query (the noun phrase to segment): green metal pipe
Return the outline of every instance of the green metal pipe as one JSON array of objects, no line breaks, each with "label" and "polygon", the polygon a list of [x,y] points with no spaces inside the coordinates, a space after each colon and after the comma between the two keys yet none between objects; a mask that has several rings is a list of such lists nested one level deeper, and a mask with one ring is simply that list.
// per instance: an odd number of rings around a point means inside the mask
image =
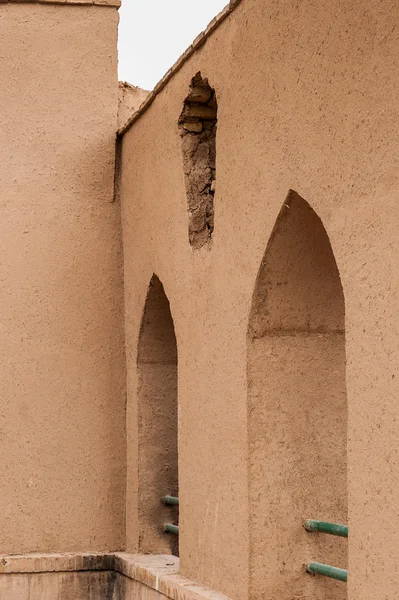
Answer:
[{"label": "green metal pipe", "polygon": [[170,533],[172,533],[176,535],[179,535],[179,527],[175,525],[167,523],[167,524],[164,525],[164,531]]},{"label": "green metal pipe", "polygon": [[306,565],[306,571],[309,573],[322,575],[331,578],[335,579],[340,581],[347,582],[348,576],[348,572],[347,570],[316,562],[311,562]]},{"label": "green metal pipe", "polygon": [[344,525],[327,522],[320,521],[316,520],[305,520],[304,525],[305,529],[310,532],[318,532],[348,538],[348,526]]},{"label": "green metal pipe", "polygon": [[162,498],[162,502],[166,505],[170,505],[172,506],[179,505],[179,498],[177,497],[166,495],[168,496],[166,496]]}]

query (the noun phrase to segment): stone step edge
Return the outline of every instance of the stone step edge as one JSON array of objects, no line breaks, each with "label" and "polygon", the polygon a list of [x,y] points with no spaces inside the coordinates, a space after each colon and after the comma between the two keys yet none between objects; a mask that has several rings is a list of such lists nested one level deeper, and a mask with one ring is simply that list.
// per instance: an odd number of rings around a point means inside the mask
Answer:
[{"label": "stone step edge", "polygon": [[0,555],[0,574],[17,574],[63,572],[90,571],[102,571],[106,570],[115,571],[163,594],[173,600],[230,600],[227,596],[209,588],[203,586],[192,580],[179,575],[179,558],[169,555],[143,555],[118,552],[109,554],[99,553],[35,553],[20,555]]},{"label": "stone step edge", "polygon": [[119,8],[121,5],[121,0],[0,0],[0,4],[38,4],[67,5],[90,6],[94,5],[97,6]]}]

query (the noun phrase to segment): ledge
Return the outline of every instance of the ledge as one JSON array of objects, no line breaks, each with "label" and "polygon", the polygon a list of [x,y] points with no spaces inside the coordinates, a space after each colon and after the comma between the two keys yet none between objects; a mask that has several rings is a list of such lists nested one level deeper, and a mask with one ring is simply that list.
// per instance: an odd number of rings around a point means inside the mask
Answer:
[{"label": "ledge", "polygon": [[0,556],[0,574],[17,574],[59,572],[94,571],[116,571],[123,575],[163,594],[173,600],[230,600],[227,596],[199,584],[192,580],[179,575],[179,560],[176,556],[164,555],[140,555],[117,552],[108,554],[94,553],[57,553],[41,554],[37,553],[21,555],[6,555]]},{"label": "ledge", "polygon": [[123,127],[119,129],[117,135],[120,137],[124,135],[138,118],[143,114],[152,103],[158,94],[196,51],[206,42],[208,38],[219,26],[234,10],[243,0],[230,0],[229,4],[212,20],[204,31],[198,35],[188,49],[184,52],[173,66],[172,66],[149,94],[144,101]]},{"label": "ledge", "polygon": [[17,3],[26,4],[38,4],[69,5],[90,6],[94,5],[98,6],[118,8],[121,6],[121,0],[0,0],[0,4],[19,4]]}]

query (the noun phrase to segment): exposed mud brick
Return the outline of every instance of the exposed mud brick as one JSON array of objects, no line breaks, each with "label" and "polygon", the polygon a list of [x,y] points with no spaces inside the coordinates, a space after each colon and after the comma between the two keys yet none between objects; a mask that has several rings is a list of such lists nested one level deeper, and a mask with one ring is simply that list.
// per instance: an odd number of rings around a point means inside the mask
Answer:
[{"label": "exposed mud brick", "polygon": [[199,72],[192,79],[189,93],[184,102],[182,113],[179,119],[180,133],[182,137],[182,152],[187,198],[189,238],[190,245],[197,250],[211,240],[214,224],[214,197],[215,189],[214,185],[216,165],[217,102],[214,89],[210,86],[207,80],[202,78]]},{"label": "exposed mud brick", "polygon": [[186,99],[188,102],[203,103],[207,103],[210,99],[212,95],[212,92],[209,86],[194,86]]},{"label": "exposed mud brick", "polygon": [[203,130],[203,124],[201,121],[195,122],[190,122],[186,121],[183,123],[183,127],[186,131],[194,133],[201,133]]},{"label": "exposed mud brick", "polygon": [[184,115],[190,117],[198,117],[205,120],[212,120],[216,119],[217,112],[216,108],[203,104],[187,103],[184,110]]}]

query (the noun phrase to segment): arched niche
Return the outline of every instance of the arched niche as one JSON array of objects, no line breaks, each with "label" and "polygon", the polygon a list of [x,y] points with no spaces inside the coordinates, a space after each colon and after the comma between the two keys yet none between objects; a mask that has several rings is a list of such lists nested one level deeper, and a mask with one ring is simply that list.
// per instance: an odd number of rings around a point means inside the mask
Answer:
[{"label": "arched niche", "polygon": [[139,552],[159,554],[164,553],[178,555],[178,537],[163,532],[164,522],[178,524],[178,508],[164,506],[160,499],[166,495],[178,496],[178,461],[177,392],[177,347],[173,321],[168,300],[161,282],[155,274],[149,285],[141,326],[138,349],[138,453],[139,501]]},{"label": "arched niche", "polygon": [[326,535],[306,533],[302,525],[305,518],[347,523],[347,407],[345,377],[345,312],[343,291],[337,266],[327,233],[319,217],[303,198],[291,191],[283,205],[268,244],[259,272],[254,293],[248,331],[248,394],[250,485],[250,599],[278,598],[282,600],[343,600],[347,597],[345,584],[329,579],[305,574],[304,563],[312,560],[346,568],[347,556],[347,540]]}]

